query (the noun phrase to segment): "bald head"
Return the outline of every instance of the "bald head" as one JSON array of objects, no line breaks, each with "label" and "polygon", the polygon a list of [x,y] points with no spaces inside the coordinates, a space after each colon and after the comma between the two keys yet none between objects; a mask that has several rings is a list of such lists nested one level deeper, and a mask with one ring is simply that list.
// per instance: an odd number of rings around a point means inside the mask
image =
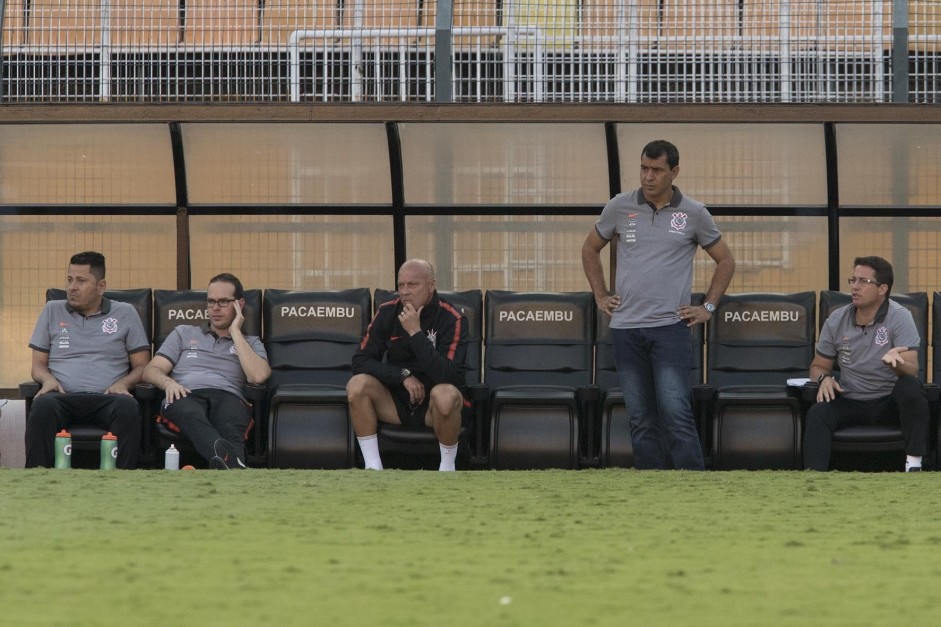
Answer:
[{"label": "bald head", "polygon": [[435,271],[431,263],[421,259],[412,259],[403,263],[398,272],[397,290],[402,303],[411,303],[416,309],[429,303],[433,297],[436,287]]}]

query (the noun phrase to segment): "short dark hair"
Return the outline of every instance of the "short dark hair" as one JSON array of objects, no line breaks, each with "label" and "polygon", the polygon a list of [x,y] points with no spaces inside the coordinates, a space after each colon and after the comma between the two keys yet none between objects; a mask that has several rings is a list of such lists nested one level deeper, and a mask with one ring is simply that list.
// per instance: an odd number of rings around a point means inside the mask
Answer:
[{"label": "short dark hair", "polygon": [[210,279],[209,283],[210,285],[217,282],[224,282],[232,284],[236,290],[234,295],[236,299],[240,299],[244,297],[244,291],[242,283],[237,277],[230,273],[220,273]]},{"label": "short dark hair", "polygon": [[891,263],[883,258],[876,256],[865,256],[854,258],[853,267],[862,266],[869,267],[874,270],[875,278],[878,283],[886,285],[888,289],[886,296],[890,295],[894,280],[894,273]]},{"label": "short dark hair", "polygon": [[96,279],[100,281],[104,279],[106,274],[106,269],[105,258],[103,254],[93,251],[86,251],[80,253],[74,254],[70,259],[69,265],[89,265],[91,274],[96,277]]},{"label": "short dark hair", "polygon": [[665,140],[655,140],[648,143],[644,148],[641,155],[653,159],[658,159],[662,156],[666,155],[667,164],[673,169],[679,165],[679,151],[675,145]]}]

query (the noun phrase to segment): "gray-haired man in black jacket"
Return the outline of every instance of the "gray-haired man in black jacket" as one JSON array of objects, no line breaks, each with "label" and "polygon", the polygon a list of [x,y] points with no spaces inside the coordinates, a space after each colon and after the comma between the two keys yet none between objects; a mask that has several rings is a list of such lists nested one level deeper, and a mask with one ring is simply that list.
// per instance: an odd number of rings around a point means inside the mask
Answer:
[{"label": "gray-haired man in black jacket", "polygon": [[378,421],[395,424],[432,427],[439,441],[441,456],[440,470],[454,470],[462,412],[466,403],[462,391],[465,380],[465,358],[467,335],[467,319],[454,307],[437,296],[434,268],[428,261],[415,259],[404,262],[399,270],[397,284],[398,298],[379,307],[352,362],[353,376],[347,384],[351,418],[367,469],[383,469],[377,439]]}]

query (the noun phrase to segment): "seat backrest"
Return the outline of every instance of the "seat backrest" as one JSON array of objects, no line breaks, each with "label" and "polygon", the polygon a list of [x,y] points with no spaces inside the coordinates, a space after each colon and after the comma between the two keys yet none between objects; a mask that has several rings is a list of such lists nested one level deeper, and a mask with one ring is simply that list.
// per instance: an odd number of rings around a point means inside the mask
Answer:
[{"label": "seat backrest", "polygon": [[[177,325],[203,325],[208,319],[206,302],[208,293],[204,290],[154,290],[154,337],[155,353]],[[246,302],[243,311],[244,318],[243,331],[245,335],[261,336],[261,289],[245,290],[244,297]]]},{"label": "seat backrest", "polygon": [[485,354],[484,381],[492,388],[514,385],[554,385],[577,387],[592,384],[594,329],[594,301],[590,292],[556,293],[517,292],[491,290],[486,293]]},{"label": "seat backrest", "polygon": [[[141,319],[148,341],[152,341],[153,333],[153,313],[152,290],[148,288],[139,288],[141,289],[106,290],[104,296],[111,300],[131,304],[137,311]],[[66,291],[60,288],[49,288],[46,292],[46,300],[65,300],[67,296]]]},{"label": "seat backrest", "polygon": [[[611,318],[596,307],[596,324],[597,334],[595,350],[595,382],[603,391],[620,386],[616,367],[616,363],[610,329],[610,322]],[[692,360],[691,367],[691,381],[693,385],[701,384],[703,380],[703,370],[705,325],[698,324],[691,327]],[[704,301],[705,293],[692,293],[691,298],[691,305],[701,305]]]},{"label": "seat backrest", "polygon": [[[920,343],[918,352],[919,364],[919,379],[923,382],[927,381],[928,323],[928,296],[926,292],[914,292],[912,293],[891,293],[890,299],[906,307],[911,313],[920,338]],[[825,290],[820,293],[819,316],[819,328],[822,328],[825,321],[836,309],[852,303],[851,295],[845,292]],[[838,360],[835,360],[834,369],[838,369]],[[938,333],[936,327],[934,333]]]},{"label": "seat backrest", "polygon": [[270,390],[283,383],[308,383],[344,386],[351,376],[351,361],[365,334],[370,318],[371,298],[367,287],[334,291],[303,291],[268,289],[264,295],[264,341],[272,374],[269,384]]},{"label": "seat backrest", "polygon": [[[459,310],[467,320],[468,327],[465,365],[467,369],[465,379],[468,385],[472,385],[481,383],[483,298],[482,291],[478,289],[459,291],[438,291],[439,296]],[[374,292],[374,313],[384,303],[393,300],[398,297],[397,292],[378,288]]]},{"label": "seat backrest", "polygon": [[789,294],[755,293],[724,295],[707,327],[707,381],[714,388],[736,385],[786,385],[787,378],[806,377],[814,352],[816,310],[815,293],[809,291]]}]

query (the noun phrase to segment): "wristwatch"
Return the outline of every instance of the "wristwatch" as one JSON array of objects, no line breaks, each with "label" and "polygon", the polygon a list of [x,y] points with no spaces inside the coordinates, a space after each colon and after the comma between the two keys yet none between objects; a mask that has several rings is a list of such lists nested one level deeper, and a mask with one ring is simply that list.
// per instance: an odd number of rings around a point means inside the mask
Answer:
[{"label": "wristwatch", "polygon": [[400,381],[403,382],[412,375],[411,371],[407,368],[403,368],[400,372]]},{"label": "wristwatch", "polygon": [[825,378],[833,376],[829,373],[823,373],[818,377],[817,382],[819,385]]},{"label": "wristwatch", "polygon": [[715,312],[716,308],[715,304],[714,304],[710,302],[704,302],[704,307],[710,314]]}]

